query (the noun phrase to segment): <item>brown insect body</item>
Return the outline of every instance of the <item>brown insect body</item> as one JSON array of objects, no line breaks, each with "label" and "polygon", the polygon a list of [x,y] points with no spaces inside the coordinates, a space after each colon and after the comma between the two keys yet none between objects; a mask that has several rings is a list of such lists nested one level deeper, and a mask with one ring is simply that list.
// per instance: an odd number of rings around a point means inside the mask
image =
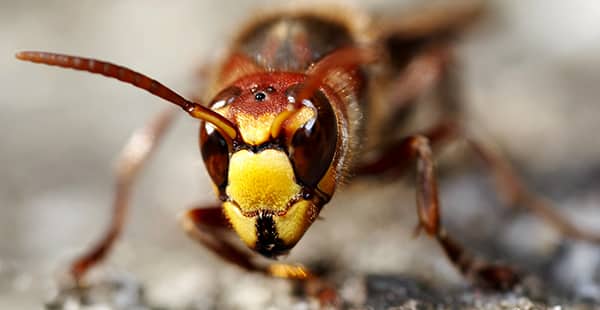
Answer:
[{"label": "brown insect body", "polygon": [[[201,131],[201,147],[207,168],[216,186],[219,197],[226,203],[232,202],[246,218],[267,214],[284,215],[301,196],[308,197],[313,205],[310,210],[311,215],[302,226],[307,228],[330,198],[345,172],[352,149],[357,144],[356,129],[360,117],[359,106],[360,98],[365,98],[365,76],[358,67],[365,63],[361,59],[347,61],[349,65],[328,69],[323,72],[317,72],[322,60],[343,50],[356,48],[358,41],[354,38],[347,25],[337,20],[305,12],[290,12],[261,19],[245,31],[235,42],[229,57],[218,71],[214,88],[221,90],[210,106],[238,127],[242,139],[233,145],[233,152],[242,149],[251,149],[255,154],[269,149],[283,150],[290,159],[296,182],[303,188],[285,204],[264,204],[265,197],[251,197],[252,203],[241,203],[230,196],[227,188],[234,188],[225,177],[224,166],[210,160],[214,148],[206,146],[207,136],[204,126]],[[276,122],[284,112],[293,110],[300,92],[307,87],[314,88],[310,97],[304,99],[316,115],[315,120],[308,120],[306,113],[297,113],[301,120],[293,117],[286,119],[280,124],[283,129],[277,137],[272,134],[273,127],[280,125]],[[243,238],[249,246],[268,256],[285,253],[295,242],[275,242],[286,245],[268,252],[260,238]],[[298,128],[310,124],[313,137],[302,138]],[[225,212],[237,231],[250,229],[238,228],[232,212]],[[264,231],[272,239],[279,235],[277,231]],[[312,78],[314,86],[306,86]],[[265,226],[257,222],[254,226]],[[302,106],[299,111],[308,108]]]},{"label": "brown insect body", "polygon": [[[361,176],[403,172],[416,165],[418,226],[438,241],[450,260],[464,273],[484,283],[503,288],[516,282],[518,276],[508,267],[488,263],[467,253],[444,229],[440,222],[440,208],[431,147],[462,138],[492,172],[500,192],[512,202],[525,204],[566,234],[599,243],[600,237],[584,232],[561,218],[538,197],[527,191],[505,161],[468,137],[460,128],[455,117],[456,99],[451,88],[452,40],[479,12],[479,6],[467,6],[452,10],[434,10],[384,26],[369,21],[363,14],[342,9],[330,14],[323,10],[283,11],[254,20],[234,41],[227,57],[216,70],[207,96],[210,100],[209,108],[185,99],[156,81],[124,67],[92,59],[38,52],[24,52],[17,55],[20,59],[97,73],[112,77],[146,90],[181,107],[192,116],[202,120],[199,139],[203,160],[222,205],[190,209],[183,218],[183,225],[188,234],[226,260],[243,268],[281,277],[306,279],[313,277],[302,267],[276,263],[265,266],[254,262],[248,254],[224,236],[224,230],[232,228],[247,246],[267,257],[275,257],[288,252],[300,239],[348,173]],[[105,256],[121,231],[130,188],[135,175],[172,119],[164,113],[141,132],[146,139],[142,145],[134,138],[125,150],[119,175],[112,226],[98,245],[74,263],[71,271],[78,282],[86,271]],[[434,92],[441,100],[441,113],[431,126],[420,121],[421,130],[406,134],[407,124],[423,94]],[[142,153],[130,150],[135,147],[143,149]]]},{"label": "brown insect body", "polygon": [[[290,13],[286,15],[278,14],[254,25],[237,39],[234,45],[232,56],[226,61],[217,77],[217,81],[229,81],[238,76],[244,76],[231,85],[245,91],[245,97],[232,104],[232,110],[227,117],[239,126],[239,119],[249,116],[257,119],[268,116],[272,118],[290,108],[290,101],[310,75],[311,68],[327,55],[342,48],[357,46],[358,42],[349,31],[347,26],[338,21],[304,13]],[[357,62],[349,68],[338,68],[317,87],[323,98],[314,101],[315,107],[318,111],[332,109],[335,116],[331,120],[335,121],[335,130],[340,133],[336,140],[325,142],[338,150],[334,166],[338,170],[345,164],[342,159],[350,151],[349,147],[355,144],[344,145],[344,141],[361,139],[353,133],[360,117],[359,106],[359,98],[365,98],[365,76],[358,68],[361,63]],[[256,93],[267,93],[266,99],[256,100]],[[231,86],[221,82],[217,89],[222,89]],[[246,142],[255,145],[266,142],[262,140]],[[270,119],[256,124],[270,126]],[[242,136],[251,129],[241,131]],[[248,75],[248,71],[257,73]],[[295,133],[288,131],[287,135]],[[289,135],[285,140],[291,140]]]}]

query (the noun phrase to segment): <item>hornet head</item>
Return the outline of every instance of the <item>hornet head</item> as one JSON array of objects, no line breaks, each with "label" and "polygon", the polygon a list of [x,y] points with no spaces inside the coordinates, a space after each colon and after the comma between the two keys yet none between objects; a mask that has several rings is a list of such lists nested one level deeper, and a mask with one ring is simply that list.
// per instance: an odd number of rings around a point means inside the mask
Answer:
[{"label": "hornet head", "polygon": [[248,247],[268,257],[272,257],[286,253],[294,246],[317,217],[322,207],[332,196],[335,184],[335,167],[336,150],[339,143],[337,118],[326,94],[319,89],[308,99],[304,99],[301,105],[296,103],[296,96],[306,79],[305,74],[293,73],[257,73],[240,79],[218,94],[209,107],[230,121],[236,127],[239,134],[236,139],[229,139],[210,123],[203,123],[200,132],[200,144],[204,162],[224,209],[225,214],[233,228]]}]

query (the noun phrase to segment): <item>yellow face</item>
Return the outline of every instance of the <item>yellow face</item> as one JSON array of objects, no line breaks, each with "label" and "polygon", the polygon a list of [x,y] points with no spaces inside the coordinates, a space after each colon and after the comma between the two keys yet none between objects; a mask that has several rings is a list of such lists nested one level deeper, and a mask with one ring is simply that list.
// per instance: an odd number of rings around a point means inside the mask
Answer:
[{"label": "yellow face", "polygon": [[[294,116],[277,123],[278,116],[284,115],[292,101],[293,90],[297,89],[299,81],[278,78],[261,87],[255,86],[253,82],[248,85],[233,86],[224,90],[215,98],[212,109],[230,120],[237,128],[240,134],[235,141],[229,141],[209,123],[201,127],[200,140],[203,158],[218,195],[222,202],[224,213],[234,230],[248,247],[268,257],[274,257],[286,253],[297,243],[317,217],[321,208],[333,194],[336,175],[334,159],[337,142],[337,125],[336,118],[324,94],[319,93],[313,101],[307,100]],[[271,129],[274,124],[282,124],[276,135]],[[268,81],[263,76],[260,81]]]},{"label": "yellow face", "polygon": [[311,202],[303,198],[302,189],[296,182],[293,169],[288,157],[284,152],[273,149],[268,149],[258,153],[254,153],[247,150],[241,150],[233,154],[230,159],[228,176],[229,184],[225,189],[229,200],[223,203],[224,211],[234,229],[245,243],[251,248],[266,256],[275,256],[284,253],[296,244],[316,217],[319,209]]}]

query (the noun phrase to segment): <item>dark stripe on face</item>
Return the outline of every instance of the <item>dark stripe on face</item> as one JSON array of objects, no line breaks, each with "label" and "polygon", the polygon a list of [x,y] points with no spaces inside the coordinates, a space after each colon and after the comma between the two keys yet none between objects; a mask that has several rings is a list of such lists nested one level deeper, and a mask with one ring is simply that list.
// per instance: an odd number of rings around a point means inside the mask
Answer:
[{"label": "dark stripe on face", "polygon": [[288,250],[283,243],[283,241],[279,238],[273,217],[271,213],[260,212],[257,217],[256,224],[257,239],[255,249],[259,253],[266,257],[271,258],[287,253]]}]

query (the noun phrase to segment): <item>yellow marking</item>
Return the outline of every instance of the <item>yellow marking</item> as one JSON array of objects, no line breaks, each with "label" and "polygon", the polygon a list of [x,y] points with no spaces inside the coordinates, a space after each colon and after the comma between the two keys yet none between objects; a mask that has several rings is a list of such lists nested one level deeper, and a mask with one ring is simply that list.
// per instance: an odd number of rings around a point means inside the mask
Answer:
[{"label": "yellow marking", "polygon": [[273,217],[278,234],[278,236],[286,246],[291,247],[297,243],[300,238],[301,238],[317,216],[316,208],[310,201],[301,200],[292,206],[285,215]]},{"label": "yellow marking", "polygon": [[335,190],[337,183],[337,176],[336,169],[335,165],[330,165],[326,173],[321,179],[317,186],[319,190],[328,195],[328,196],[332,196]]},{"label": "yellow marking", "polygon": [[305,124],[312,118],[315,117],[315,111],[311,108],[303,107],[299,109],[286,110],[280,113],[273,121],[270,129],[271,137],[275,138],[279,136],[282,129],[285,129],[289,136],[291,137],[294,133],[297,130]]},{"label": "yellow marking", "polygon": [[211,180],[211,184],[214,192],[217,197],[219,197],[220,193],[220,190],[217,185],[215,185]]},{"label": "yellow marking", "polygon": [[247,143],[251,145],[259,145],[268,141],[270,137],[270,131],[271,125],[274,120],[276,116],[270,113],[261,115],[257,117],[244,113],[238,113],[235,117],[243,140]]},{"label": "yellow marking", "polygon": [[289,201],[294,198],[300,193],[301,187],[296,183],[292,166],[286,154],[281,151],[269,149],[258,153],[242,150],[232,154],[229,165],[229,184],[226,189],[227,194],[233,202],[227,202],[223,204],[225,214],[236,232],[248,247],[254,248],[257,242],[256,221],[256,214],[261,211],[268,211],[273,214],[273,218],[278,236],[287,247],[291,247],[297,243],[317,216],[318,210],[312,202],[301,200],[287,209]]},{"label": "yellow marking", "polygon": [[247,213],[262,210],[269,210],[276,214],[280,212],[285,212],[288,201],[297,195],[301,188],[295,181],[294,171],[286,154],[281,151],[269,149],[259,153],[255,153],[245,150],[238,151],[231,156],[229,167],[228,184],[226,191],[229,197],[238,204],[243,213]]},{"label": "yellow marking", "polygon": [[256,225],[256,217],[247,217],[243,215],[238,207],[234,204],[230,202],[224,202],[223,205],[225,215],[228,219],[231,224],[238,235],[246,245],[250,248],[254,248],[257,240]]},{"label": "yellow marking", "polygon": [[287,120],[294,112],[295,114],[295,110],[285,110],[277,116],[274,120],[271,125],[270,132],[271,130],[271,137],[276,138],[278,137],[283,126],[283,122]]},{"label": "yellow marking", "polygon": [[306,279],[312,276],[306,268],[302,266],[296,265],[292,265],[280,263],[274,263],[268,266],[267,270],[269,274],[275,277],[291,279],[297,279],[299,280]]},{"label": "yellow marking", "polygon": [[208,109],[201,106],[198,107],[190,111],[189,113],[192,117],[200,119],[212,124],[219,129],[231,139],[235,139],[237,135],[237,132],[234,126],[221,115],[213,111]]},{"label": "yellow marking", "polygon": [[287,134],[291,137],[293,137],[293,135],[296,131],[307,123],[311,118],[315,117],[315,111],[311,108],[305,106],[298,110],[292,111],[291,115],[289,115],[285,121],[285,129]]},{"label": "yellow marking", "polygon": [[291,135],[299,128],[311,119],[316,114],[313,109],[307,107],[303,107],[299,110],[287,110],[278,114],[266,113],[257,117],[244,113],[239,113],[235,115],[238,126],[243,140],[250,145],[259,145],[266,142],[272,137],[277,137],[282,127]]}]

